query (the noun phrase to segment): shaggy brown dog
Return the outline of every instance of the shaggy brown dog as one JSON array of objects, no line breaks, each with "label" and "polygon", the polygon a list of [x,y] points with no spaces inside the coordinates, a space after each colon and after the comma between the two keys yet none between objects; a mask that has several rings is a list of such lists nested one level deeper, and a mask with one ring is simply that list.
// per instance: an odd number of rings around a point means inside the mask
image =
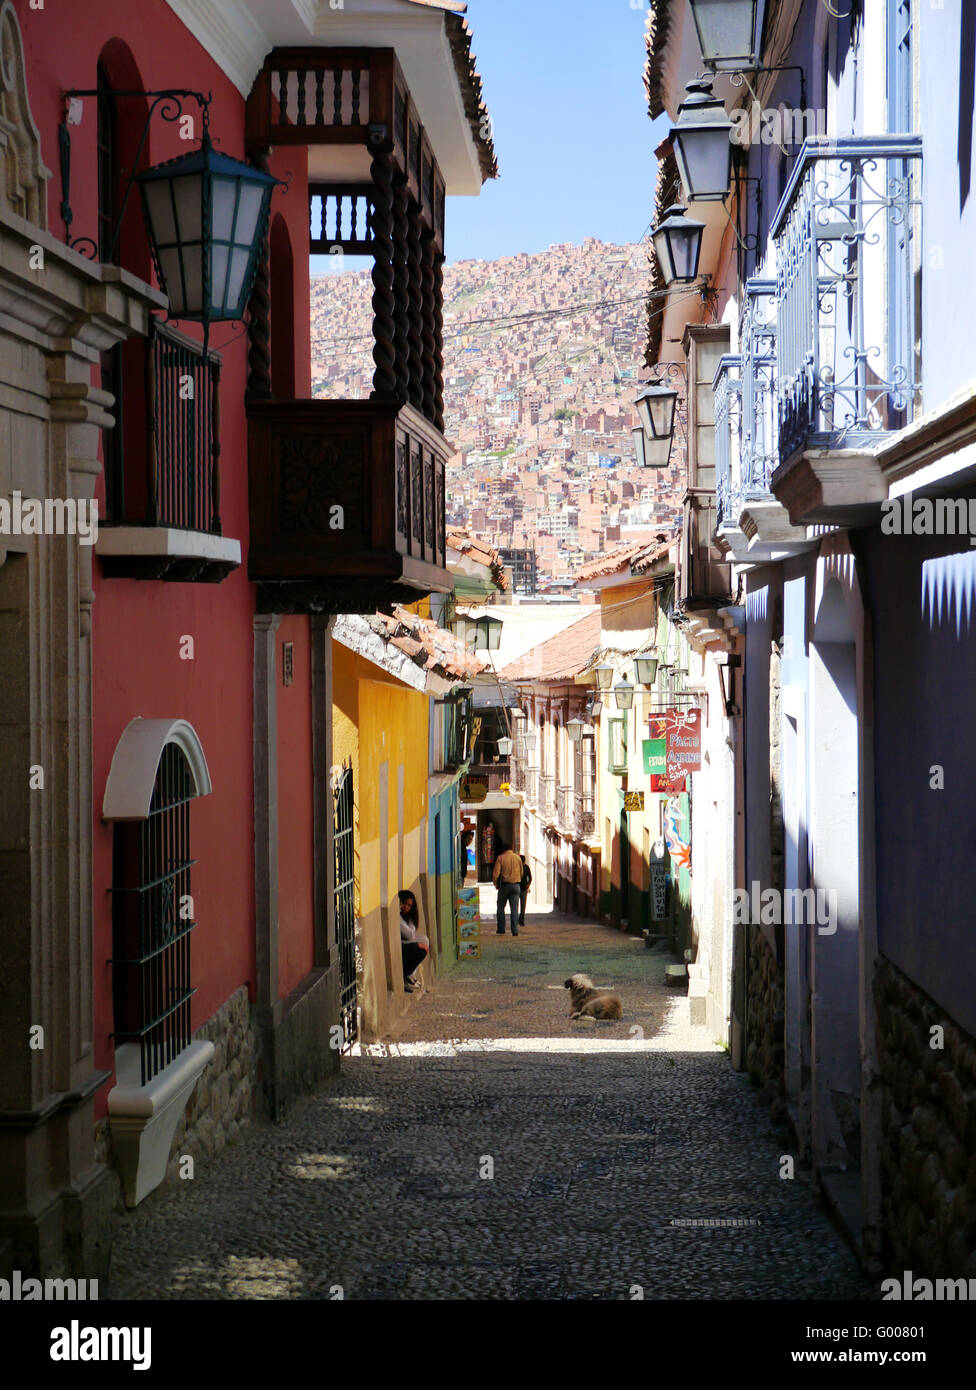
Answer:
[{"label": "shaggy brown dog", "polygon": [[584,1017],[607,1020],[619,1020],[622,1016],[621,1002],[618,996],[610,991],[595,988],[591,979],[584,974],[575,974],[564,982],[564,987],[571,991],[571,1019],[575,1020]]}]

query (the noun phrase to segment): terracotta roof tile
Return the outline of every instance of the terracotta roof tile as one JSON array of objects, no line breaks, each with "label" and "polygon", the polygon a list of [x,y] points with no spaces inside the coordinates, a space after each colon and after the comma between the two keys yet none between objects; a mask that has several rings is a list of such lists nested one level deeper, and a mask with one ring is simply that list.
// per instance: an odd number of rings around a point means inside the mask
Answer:
[{"label": "terracotta roof tile", "polygon": [[493,580],[501,591],[507,590],[508,582],[499,554],[493,547],[466,531],[453,530],[446,533],[446,546],[468,556],[477,562],[488,566],[491,571]]},{"label": "terracotta roof tile", "polygon": [[443,678],[462,681],[471,679],[487,668],[485,663],[476,657],[451,633],[440,628],[432,620],[421,618],[397,604],[392,615],[377,613],[369,624],[389,642],[410,657],[418,666]]},{"label": "terracotta roof tile", "polygon": [[471,48],[471,34],[464,16],[468,5],[458,0],[409,0],[414,5],[444,12],[447,35],[461,92],[465,112],[478,153],[482,181],[499,176],[491,132],[492,122],[482,96],[482,83]]},{"label": "terracotta roof tile", "polygon": [[663,113],[664,107],[662,87],[664,56],[672,21],[672,10],[673,0],[652,0],[646,23],[645,41],[647,50],[647,58],[644,73],[644,84],[647,95],[649,115],[653,120]]},{"label": "terracotta roof tile", "polygon": [[665,538],[659,537],[653,542],[642,541],[634,542],[619,548],[584,565],[574,576],[577,582],[584,582],[628,569],[633,574],[643,573],[656,561],[666,555],[671,548],[677,544],[678,537]]},{"label": "terracotta roof tile", "polygon": [[644,552],[633,561],[632,567],[633,573],[644,573],[655,563],[666,556],[671,550],[676,550],[681,539],[676,536],[665,540],[659,544],[646,547]]},{"label": "terracotta roof tile", "polygon": [[599,648],[601,631],[601,613],[594,611],[531,650],[499,672],[499,679],[511,681],[533,680],[538,681],[569,681],[587,666],[595,650]]}]

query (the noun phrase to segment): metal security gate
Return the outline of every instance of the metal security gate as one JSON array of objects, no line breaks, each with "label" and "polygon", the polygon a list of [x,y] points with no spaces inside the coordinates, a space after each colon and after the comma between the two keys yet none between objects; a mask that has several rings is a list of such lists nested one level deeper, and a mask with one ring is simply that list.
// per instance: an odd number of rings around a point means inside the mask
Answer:
[{"label": "metal security gate", "polygon": [[335,868],[334,910],[340,966],[340,1016],[343,1033],[343,1051],[348,1050],[358,1037],[358,1004],[355,947],[354,835],[353,773],[351,765],[345,765],[334,791],[334,834]]}]

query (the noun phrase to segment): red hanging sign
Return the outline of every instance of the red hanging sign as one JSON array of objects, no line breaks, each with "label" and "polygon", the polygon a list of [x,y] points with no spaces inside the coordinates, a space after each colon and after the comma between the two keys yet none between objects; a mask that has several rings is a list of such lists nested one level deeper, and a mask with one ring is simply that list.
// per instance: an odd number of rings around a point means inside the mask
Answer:
[{"label": "red hanging sign", "polygon": [[673,792],[685,790],[685,775],[701,770],[701,707],[671,708],[660,715],[651,716],[649,722],[651,739],[665,737],[667,770],[666,776],[652,776],[651,790]]}]

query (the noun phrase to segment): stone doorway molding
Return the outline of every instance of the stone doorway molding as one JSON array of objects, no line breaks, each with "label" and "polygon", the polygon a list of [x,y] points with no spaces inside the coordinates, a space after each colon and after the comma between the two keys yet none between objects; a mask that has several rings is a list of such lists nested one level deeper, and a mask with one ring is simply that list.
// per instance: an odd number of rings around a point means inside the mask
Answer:
[{"label": "stone doorway molding", "polygon": [[[26,1274],[104,1277],[110,1242],[112,1187],[108,1171],[95,1155],[94,1096],[111,1076],[95,1065],[93,1045],[91,667],[92,547],[71,534],[1,534],[0,539],[0,762],[6,773],[0,793],[0,933],[6,959],[29,962],[29,976],[11,975],[0,990],[0,1047],[6,1060],[0,1076],[0,1252]],[[0,3],[0,406],[0,486],[3,496],[91,503],[100,469],[100,431],[113,426],[113,397],[91,384],[101,354],[132,335],[146,335],[151,313],[167,308],[164,295],[120,268],[96,264],[66,247],[47,230],[47,178],[37,127],[31,117],[20,25],[10,0]],[[30,1029],[43,1027],[44,1048],[29,1048]]]}]

